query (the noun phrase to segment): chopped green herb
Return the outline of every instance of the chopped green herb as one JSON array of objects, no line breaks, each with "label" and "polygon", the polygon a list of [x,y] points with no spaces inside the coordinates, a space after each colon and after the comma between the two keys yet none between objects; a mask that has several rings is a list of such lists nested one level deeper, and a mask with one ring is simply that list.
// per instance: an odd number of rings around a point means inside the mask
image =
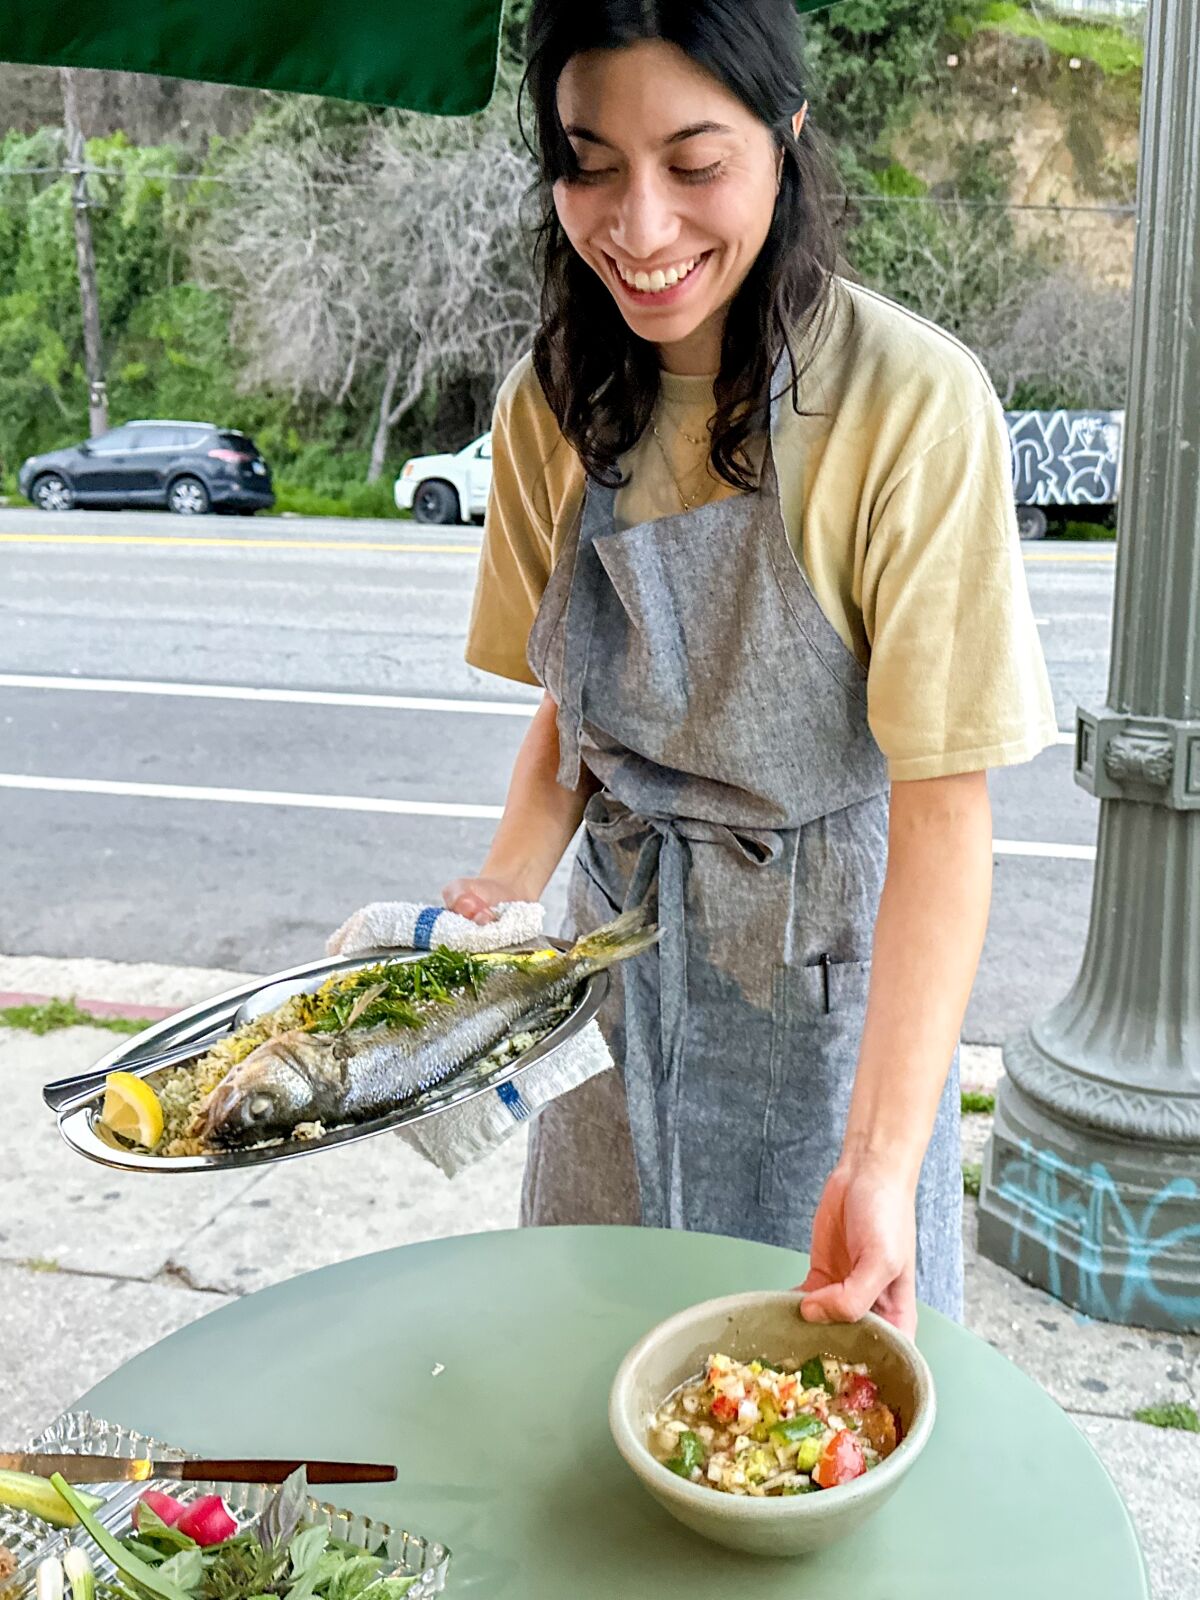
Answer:
[{"label": "chopped green herb", "polygon": [[828,1388],[823,1362],[818,1355],[805,1361],[800,1370],[800,1377],[801,1383],[806,1390],[820,1387]]},{"label": "chopped green herb", "polygon": [[440,947],[418,961],[384,962],[343,975],[333,975],[311,999],[302,1026],[312,1033],[330,1033],[385,1024],[403,1027],[421,1027],[423,1020],[421,1008],[449,1002],[464,992],[476,993],[486,965],[474,957]]},{"label": "chopped green herb", "polygon": [[689,1477],[694,1469],[701,1467],[705,1464],[706,1452],[702,1441],[694,1432],[688,1431],[679,1436],[677,1454],[666,1462],[668,1469],[684,1477]]}]

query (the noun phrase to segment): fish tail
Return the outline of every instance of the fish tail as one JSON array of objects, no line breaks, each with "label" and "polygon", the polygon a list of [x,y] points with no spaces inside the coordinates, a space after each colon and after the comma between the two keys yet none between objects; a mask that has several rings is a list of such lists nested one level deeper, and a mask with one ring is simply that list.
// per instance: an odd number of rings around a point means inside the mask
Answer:
[{"label": "fish tail", "polygon": [[588,971],[598,971],[617,962],[637,955],[655,945],[660,937],[660,930],[656,925],[648,924],[648,912],[643,905],[626,912],[611,922],[579,938],[569,953],[569,959],[580,964]]}]

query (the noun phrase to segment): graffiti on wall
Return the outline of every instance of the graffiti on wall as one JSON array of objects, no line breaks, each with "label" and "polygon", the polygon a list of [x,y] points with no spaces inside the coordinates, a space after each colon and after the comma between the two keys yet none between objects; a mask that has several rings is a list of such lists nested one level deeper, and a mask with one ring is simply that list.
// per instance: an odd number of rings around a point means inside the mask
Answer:
[{"label": "graffiti on wall", "polygon": [[[1047,1251],[1046,1288],[1057,1298],[1066,1298],[1093,1317],[1123,1322],[1136,1321],[1139,1309],[1155,1308],[1179,1327],[1200,1327],[1200,1296],[1178,1294],[1162,1284],[1159,1276],[1174,1254],[1200,1238],[1200,1221],[1163,1228],[1163,1208],[1200,1216],[1200,1188],[1192,1179],[1175,1175],[1138,1209],[1123,1199],[1108,1169],[1098,1161],[1082,1169],[1022,1139],[1020,1156],[1003,1161],[996,1191],[1022,1214]],[[1012,1266],[1015,1271],[1022,1241],[1014,1229]],[[1067,1292],[1063,1274],[1077,1273],[1074,1292]],[[1117,1288],[1112,1290],[1113,1271],[1120,1273]]]},{"label": "graffiti on wall", "polygon": [[1124,412],[1118,411],[1057,411],[1007,412],[1006,417],[1011,445],[1015,500],[1020,505],[1105,505],[1115,503],[1119,493]]}]

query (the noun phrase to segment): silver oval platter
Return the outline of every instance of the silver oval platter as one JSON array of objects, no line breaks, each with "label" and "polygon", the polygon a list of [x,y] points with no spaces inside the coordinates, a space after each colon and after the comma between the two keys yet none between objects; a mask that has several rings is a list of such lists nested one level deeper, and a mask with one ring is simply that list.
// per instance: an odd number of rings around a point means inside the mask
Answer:
[{"label": "silver oval platter", "polygon": [[[243,1168],[310,1155],[425,1121],[481,1095],[493,1092],[563,1046],[593,1020],[608,991],[609,973],[605,969],[584,980],[570,1011],[530,1047],[500,1067],[489,1070],[471,1066],[384,1117],[332,1128],[314,1139],[289,1139],[250,1148],[164,1158],[128,1147],[104,1128],[99,1116],[104,1096],[103,1087],[96,1087],[58,1112],[59,1133],[70,1147],[90,1160],[125,1171],[172,1173]],[[294,968],[266,980],[259,978],[150,1027],[97,1062],[91,1071],[97,1074],[119,1070],[143,1075],[153,1087],[157,1071],[139,1072],[139,1064],[165,1050],[197,1040],[197,1056],[216,1041],[215,1030],[229,1031],[240,1006],[247,1018],[275,1008],[293,994],[316,990],[331,974],[387,961],[418,960],[423,953],[379,950]]]}]

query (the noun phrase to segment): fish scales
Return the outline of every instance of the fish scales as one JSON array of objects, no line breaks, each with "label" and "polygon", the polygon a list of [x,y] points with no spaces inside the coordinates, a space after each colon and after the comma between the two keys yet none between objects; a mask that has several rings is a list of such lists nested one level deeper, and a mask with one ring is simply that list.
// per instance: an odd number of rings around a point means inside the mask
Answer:
[{"label": "fish scales", "polygon": [[488,968],[475,993],[416,1005],[420,1025],[384,1024],[323,1034],[294,1029],[266,1040],[230,1071],[202,1105],[195,1132],[217,1147],[251,1143],[291,1133],[299,1124],[317,1121],[327,1125],[371,1119],[408,1104],[426,1090],[446,1082],[500,1042],[516,1023],[565,999],[588,975],[650,947],[659,936],[638,910],[580,939],[569,952],[549,950],[475,958]]}]

